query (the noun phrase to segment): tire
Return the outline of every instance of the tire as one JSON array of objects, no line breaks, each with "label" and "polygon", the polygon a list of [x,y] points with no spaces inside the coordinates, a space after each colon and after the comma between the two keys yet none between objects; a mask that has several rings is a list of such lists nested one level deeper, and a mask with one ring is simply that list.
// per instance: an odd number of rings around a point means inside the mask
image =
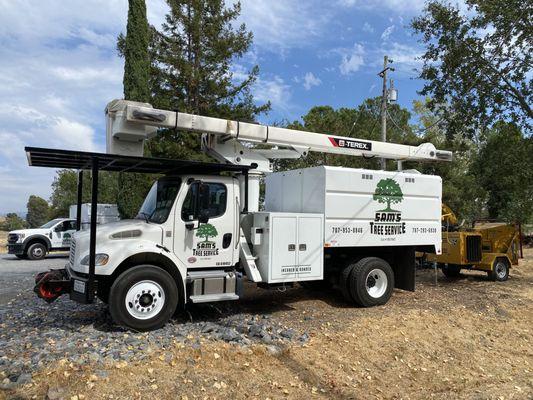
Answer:
[{"label": "tire", "polygon": [[363,307],[368,307],[386,304],[391,297],[394,286],[394,274],[392,268],[385,260],[375,257],[368,257],[362,259],[353,265],[352,271],[350,275],[349,282],[350,293],[355,303]]},{"label": "tire", "polygon": [[502,282],[507,280],[509,275],[509,264],[507,260],[503,259],[497,259],[494,265],[493,270],[488,272],[489,279],[493,281],[498,281]]},{"label": "tire", "polygon": [[446,277],[450,279],[455,279],[460,277],[461,275],[460,270],[461,272],[461,268],[459,265],[451,264],[442,264],[441,270]]},{"label": "tire", "polygon": [[355,264],[350,264],[342,270],[340,276],[339,280],[339,284],[344,300],[352,305],[354,302],[354,300],[350,293],[350,278]]},{"label": "tire", "polygon": [[43,244],[38,242],[30,245],[27,250],[27,257],[31,260],[40,260],[44,259],[47,253],[47,247]]},{"label": "tire", "polygon": [[111,287],[109,295],[109,311],[116,324],[138,331],[146,331],[158,329],[165,325],[176,310],[178,302],[178,289],[172,276],[161,268],[151,265],[138,265],[127,270],[118,276]]}]

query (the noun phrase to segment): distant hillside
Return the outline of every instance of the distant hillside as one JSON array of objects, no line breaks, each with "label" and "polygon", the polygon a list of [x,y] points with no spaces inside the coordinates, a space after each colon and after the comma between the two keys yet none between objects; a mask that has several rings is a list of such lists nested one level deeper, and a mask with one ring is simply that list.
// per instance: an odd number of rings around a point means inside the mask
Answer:
[{"label": "distant hillside", "polygon": [[[26,217],[27,211],[14,211],[20,218],[25,219],[26,219]],[[0,218],[5,218],[5,216],[9,213],[1,213],[0,216]]]}]

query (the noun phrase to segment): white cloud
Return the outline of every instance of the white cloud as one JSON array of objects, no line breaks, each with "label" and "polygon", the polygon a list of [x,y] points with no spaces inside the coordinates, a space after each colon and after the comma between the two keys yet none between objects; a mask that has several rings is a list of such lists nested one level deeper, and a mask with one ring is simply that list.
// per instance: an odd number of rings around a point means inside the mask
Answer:
[{"label": "white cloud", "polygon": [[318,86],[323,82],[311,72],[307,72],[309,73],[306,73],[303,79],[303,85],[306,90],[310,90],[313,86]]},{"label": "white cloud", "polygon": [[[255,45],[264,50],[284,55],[291,48],[305,47],[312,43],[312,39],[319,39],[329,27],[328,24],[332,16],[332,11],[324,7],[322,2],[315,0],[308,1],[292,0],[271,0],[267,1],[245,0],[242,2],[242,12],[238,22],[244,22],[249,30],[253,32]],[[227,0],[226,4],[232,4],[234,0]]]},{"label": "white cloud", "polygon": [[362,29],[364,32],[373,33],[374,31],[374,29],[372,25],[371,25],[367,22],[366,21],[363,25]]},{"label": "white cloud", "polygon": [[290,101],[291,97],[290,85],[289,85],[279,76],[275,75],[271,79],[263,78],[259,78],[254,86],[253,93],[256,100],[260,102],[264,102],[271,101],[273,109],[276,109],[287,112],[291,107]]},{"label": "white cloud", "polygon": [[367,10],[376,10],[382,11],[383,9],[387,9],[393,11],[398,14],[410,14],[408,15],[416,14],[424,8],[425,0],[384,0],[376,2],[361,0],[338,0],[337,3],[339,6]]},{"label": "white cloud", "polygon": [[382,33],[381,36],[381,40],[383,41],[387,41],[393,32],[395,28],[395,25],[390,25],[392,26],[388,26]]},{"label": "white cloud", "polygon": [[343,49],[337,50],[341,53],[342,57],[341,63],[339,67],[340,72],[344,75],[348,75],[358,71],[360,67],[364,65],[364,59],[365,51],[364,46],[358,43],[355,43],[352,49]]},{"label": "white cloud", "polygon": [[53,147],[91,151],[103,151],[105,139],[105,123],[103,110],[107,102],[114,98],[122,96],[122,79],[123,63],[116,55],[116,37],[125,27],[128,3],[124,0],[74,0],[64,3],[48,0],[36,2],[28,0],[14,1],[0,0],[0,43],[0,140],[3,145],[0,149],[0,212],[24,210],[29,194],[36,194],[48,199],[55,170],[28,166],[24,151],[25,146]]}]

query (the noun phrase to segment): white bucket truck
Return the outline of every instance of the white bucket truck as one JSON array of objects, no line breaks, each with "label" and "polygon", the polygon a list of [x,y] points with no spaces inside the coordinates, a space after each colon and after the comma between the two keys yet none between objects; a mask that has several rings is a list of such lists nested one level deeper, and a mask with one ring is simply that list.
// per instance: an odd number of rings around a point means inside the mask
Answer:
[{"label": "white bucket truck", "polygon": [[[392,172],[324,166],[271,173],[271,159],[303,157],[310,151],[417,161],[452,160],[451,152],[438,150],[432,145],[409,146],[279,128],[155,109],[147,104],[116,100],[107,105],[107,154],[89,153],[27,148],[30,164],[43,166],[64,165],[66,158],[79,160],[70,167],[141,172],[165,172],[165,176],[155,182],[139,212],[137,219],[111,223],[74,233],[69,263],[60,276],[57,271],[37,276],[36,291],[49,301],[65,292],[76,301],[91,302],[95,295],[109,303],[110,312],[116,323],[138,330],[155,329],[164,325],[176,310],[186,304],[240,299],[244,280],[254,282],[263,287],[287,286],[297,282],[321,282],[339,287],[348,302],[364,306],[386,304],[394,287],[414,291],[415,250],[441,253],[441,178],[412,171]],[[202,134],[203,149],[222,164],[142,158],[143,141],[157,133],[157,128],[173,128]],[[259,212],[259,182],[264,174],[266,190],[264,210]],[[257,149],[252,143],[270,144],[272,149]]]}]

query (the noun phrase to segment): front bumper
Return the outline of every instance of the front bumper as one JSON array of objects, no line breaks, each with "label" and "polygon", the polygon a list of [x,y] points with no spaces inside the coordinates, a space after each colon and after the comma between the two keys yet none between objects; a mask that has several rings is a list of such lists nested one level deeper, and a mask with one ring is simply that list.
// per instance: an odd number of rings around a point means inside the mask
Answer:
[{"label": "front bumper", "polygon": [[21,255],[25,254],[24,253],[24,247],[23,243],[8,243],[7,246],[8,254]]},{"label": "front bumper", "polygon": [[90,280],[87,274],[74,273],[68,264],[66,268],[53,270],[37,274],[35,278],[35,283],[34,292],[41,298],[50,303],[62,295],[68,293],[71,300],[84,304],[92,303],[94,299],[97,287],[97,280]]}]

